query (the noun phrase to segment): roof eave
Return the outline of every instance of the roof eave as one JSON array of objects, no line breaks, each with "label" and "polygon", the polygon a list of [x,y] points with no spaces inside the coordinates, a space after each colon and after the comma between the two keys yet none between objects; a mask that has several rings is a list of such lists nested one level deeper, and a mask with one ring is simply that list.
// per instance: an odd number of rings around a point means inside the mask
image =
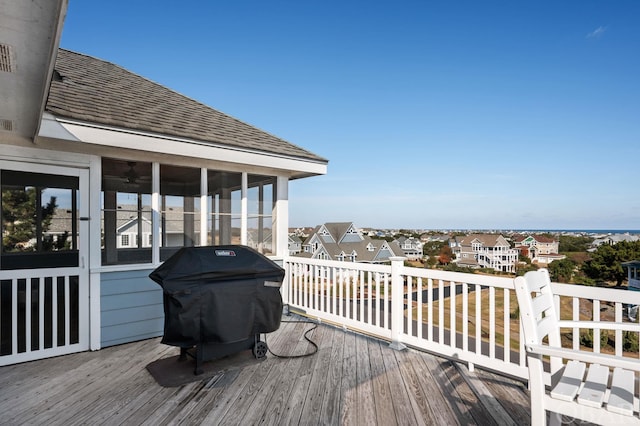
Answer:
[{"label": "roof eave", "polygon": [[290,179],[294,179],[327,174],[328,160],[296,157],[202,141],[103,125],[66,118],[59,117],[47,112],[43,117],[39,135],[42,140],[61,140],[74,143],[82,143],[105,147],[132,150],[153,152],[159,154],[189,157],[237,164],[286,170]]}]

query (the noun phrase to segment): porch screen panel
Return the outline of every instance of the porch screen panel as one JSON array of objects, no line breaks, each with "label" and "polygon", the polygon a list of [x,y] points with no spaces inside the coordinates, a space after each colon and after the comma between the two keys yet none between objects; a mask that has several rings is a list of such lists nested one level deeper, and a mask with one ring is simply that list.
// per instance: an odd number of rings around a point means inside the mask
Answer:
[{"label": "porch screen panel", "polygon": [[77,177],[7,170],[3,170],[0,176],[1,188],[1,227],[2,243],[0,247],[0,269],[7,270],[74,266],[78,266],[78,194],[79,182]]},{"label": "porch screen panel", "polygon": [[208,225],[209,233],[207,237],[207,241],[210,245],[233,244],[240,244],[241,240],[241,197],[242,173],[211,170],[207,170],[208,204],[208,213],[209,221]]},{"label": "porch screen panel", "polygon": [[275,186],[276,178],[271,176],[255,175],[250,174],[248,177],[247,202],[248,206],[248,245],[253,248],[264,254],[270,254],[274,253],[273,240],[274,231],[273,226],[273,215]]},{"label": "porch screen panel", "polygon": [[160,245],[160,260],[163,261],[167,259],[180,248],[198,245],[200,233],[200,196],[201,192],[200,183],[201,169],[166,165],[160,165],[161,226]]},{"label": "porch screen panel", "polygon": [[151,194],[152,172],[151,163],[103,158],[102,163],[102,186],[101,201],[102,207],[101,229],[102,265],[118,264],[147,263],[152,262],[152,225]]}]

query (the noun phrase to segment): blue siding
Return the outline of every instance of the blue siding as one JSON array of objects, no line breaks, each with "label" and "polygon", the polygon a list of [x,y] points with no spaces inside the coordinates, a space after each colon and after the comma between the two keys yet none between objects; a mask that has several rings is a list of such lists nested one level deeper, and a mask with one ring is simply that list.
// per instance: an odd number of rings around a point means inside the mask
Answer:
[{"label": "blue siding", "polygon": [[142,270],[118,272],[109,272],[101,274],[101,346],[105,347],[155,337],[162,336],[164,324],[164,313],[161,288],[148,277],[151,270]]}]

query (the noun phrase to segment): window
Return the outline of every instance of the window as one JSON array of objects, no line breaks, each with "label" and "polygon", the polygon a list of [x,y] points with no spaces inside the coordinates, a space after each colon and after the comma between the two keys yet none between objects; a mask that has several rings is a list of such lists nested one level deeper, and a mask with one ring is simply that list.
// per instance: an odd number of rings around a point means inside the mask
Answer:
[{"label": "window", "polygon": [[192,168],[164,165],[160,165],[161,226],[160,237],[160,260],[163,261],[167,259],[181,247],[200,245],[200,180],[201,170],[197,168]]},{"label": "window", "polygon": [[208,233],[207,240],[208,244],[218,245],[227,244],[240,244],[241,240],[241,199],[242,177],[242,173],[207,170],[207,177],[209,214]]},{"label": "window", "polygon": [[275,190],[275,178],[270,176],[254,175],[248,175],[247,203],[248,205],[247,244],[251,247],[264,254],[270,254],[274,252],[273,241],[273,213]]},{"label": "window", "polygon": [[0,248],[0,265],[3,270],[73,266],[78,266],[78,192],[79,182],[77,177],[8,170],[2,170],[0,179],[1,183],[1,222],[2,244]]},{"label": "window", "polygon": [[152,220],[151,201],[152,165],[148,162],[138,162],[104,158],[102,162],[102,188],[101,199],[102,265],[134,263],[147,263],[152,261],[151,245],[142,240],[143,234],[151,232]]}]

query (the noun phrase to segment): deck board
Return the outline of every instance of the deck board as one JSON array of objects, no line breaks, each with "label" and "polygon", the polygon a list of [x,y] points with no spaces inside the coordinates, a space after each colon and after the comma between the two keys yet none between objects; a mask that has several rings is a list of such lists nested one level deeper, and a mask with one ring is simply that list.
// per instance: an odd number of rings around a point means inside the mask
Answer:
[{"label": "deck board", "polygon": [[378,341],[373,341],[369,348],[369,353],[371,378],[375,399],[376,423],[382,425],[390,425],[397,424],[396,415],[393,403],[393,396],[391,393],[388,377],[385,373],[384,361],[382,355],[382,349]]},{"label": "deck board", "polygon": [[[138,425],[230,425],[239,424],[292,425],[376,425],[463,424],[525,424],[530,422],[528,392],[523,384],[492,372],[483,371],[469,372],[466,366],[416,350],[394,351],[385,342],[349,331],[323,324],[308,333],[318,345],[317,353],[306,357],[280,358],[268,353],[267,359],[225,371],[209,378],[172,388],[159,386],[146,369],[146,365],[156,360],[176,355],[179,349],[163,345],[158,338],[106,348],[102,350],[69,355],[0,368],[0,424],[101,425],[127,424]],[[305,354],[313,349],[303,336],[314,324],[300,322],[301,316],[286,317],[279,330],[266,337],[271,352],[284,356]]]},{"label": "deck board", "polygon": [[389,384],[396,417],[396,424],[401,425],[416,425],[420,423],[416,417],[410,402],[410,398],[406,388],[405,383],[400,371],[395,351],[391,350],[388,348],[381,348],[381,352],[384,366],[384,373],[387,377]]}]

